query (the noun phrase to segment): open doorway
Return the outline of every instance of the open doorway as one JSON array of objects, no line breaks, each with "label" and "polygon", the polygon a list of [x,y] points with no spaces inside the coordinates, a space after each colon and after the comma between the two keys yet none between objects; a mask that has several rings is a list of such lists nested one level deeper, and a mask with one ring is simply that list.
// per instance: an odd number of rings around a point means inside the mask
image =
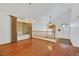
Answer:
[{"label": "open doorway", "polygon": [[11,19],[11,43],[12,43],[22,40],[30,38],[32,38],[32,23],[26,21],[26,19],[14,16],[10,15]]}]

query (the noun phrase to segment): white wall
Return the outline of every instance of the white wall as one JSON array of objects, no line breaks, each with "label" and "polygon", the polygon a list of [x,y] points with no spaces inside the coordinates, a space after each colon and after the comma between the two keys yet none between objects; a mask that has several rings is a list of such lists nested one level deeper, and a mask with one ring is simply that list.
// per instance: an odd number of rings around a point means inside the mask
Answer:
[{"label": "white wall", "polygon": [[[70,24],[70,21],[71,13],[71,9],[69,7],[69,9],[65,11],[52,21],[52,23],[56,24],[56,38],[61,38],[70,39],[70,26],[69,28]],[[65,23],[69,24],[67,27],[60,27],[61,23],[62,24]],[[59,32],[58,29],[61,29]]]},{"label": "white wall", "polygon": [[7,15],[3,13],[0,12],[0,45],[3,44],[7,43],[11,41],[11,36],[10,33],[11,35],[10,26],[10,19],[9,15]]},{"label": "white wall", "polygon": [[79,47],[79,4],[74,4],[73,3],[72,8],[71,21],[71,32],[70,37],[71,35],[71,40],[74,46]]},{"label": "white wall", "polygon": [[36,24],[32,24],[32,30],[41,31],[46,31],[47,29],[47,24],[36,23],[38,24],[34,23]]}]

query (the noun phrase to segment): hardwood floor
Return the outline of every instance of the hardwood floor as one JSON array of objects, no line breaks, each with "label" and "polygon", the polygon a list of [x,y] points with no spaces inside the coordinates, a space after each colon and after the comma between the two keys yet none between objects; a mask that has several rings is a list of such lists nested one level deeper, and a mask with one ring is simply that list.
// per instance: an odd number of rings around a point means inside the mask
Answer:
[{"label": "hardwood floor", "polygon": [[0,55],[3,56],[74,56],[79,55],[79,48],[74,47],[71,45],[59,43],[57,41],[57,43],[45,41],[43,40],[32,38],[34,39],[28,39],[14,43],[10,44],[0,45]]}]

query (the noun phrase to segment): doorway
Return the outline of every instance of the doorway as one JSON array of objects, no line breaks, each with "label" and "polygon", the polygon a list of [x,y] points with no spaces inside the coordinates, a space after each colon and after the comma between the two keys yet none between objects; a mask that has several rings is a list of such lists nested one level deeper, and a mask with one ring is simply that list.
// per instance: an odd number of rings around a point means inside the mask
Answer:
[{"label": "doorway", "polygon": [[11,43],[13,43],[21,40],[28,39],[28,38],[32,39],[32,23],[30,23],[22,20],[26,20],[25,19],[14,16],[10,15],[11,19]]}]

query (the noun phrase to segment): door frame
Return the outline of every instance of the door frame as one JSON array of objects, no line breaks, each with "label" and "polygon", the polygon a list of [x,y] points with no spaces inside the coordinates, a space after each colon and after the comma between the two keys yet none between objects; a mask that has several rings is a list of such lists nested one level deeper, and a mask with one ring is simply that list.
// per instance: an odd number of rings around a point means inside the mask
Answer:
[{"label": "door frame", "polygon": [[[10,15],[11,21],[11,43],[13,43],[17,42],[17,17],[15,16]],[[29,29],[30,39],[32,39],[32,23],[28,23],[29,27]]]},{"label": "door frame", "polygon": [[11,21],[11,43],[17,42],[17,17],[15,16],[10,15]]}]

